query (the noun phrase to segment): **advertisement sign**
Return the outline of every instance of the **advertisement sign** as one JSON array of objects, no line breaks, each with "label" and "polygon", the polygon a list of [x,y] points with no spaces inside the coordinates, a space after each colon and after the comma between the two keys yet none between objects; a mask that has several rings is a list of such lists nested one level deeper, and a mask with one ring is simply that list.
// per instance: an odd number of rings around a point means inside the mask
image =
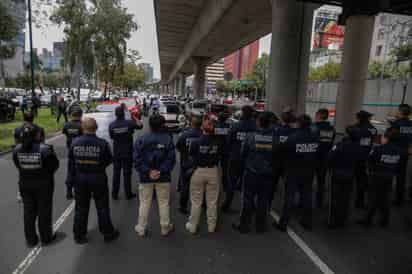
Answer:
[{"label": "advertisement sign", "polygon": [[313,46],[314,49],[320,49],[339,50],[343,49],[344,37],[344,27],[338,25],[337,19],[328,17],[316,17],[315,22],[315,30]]}]

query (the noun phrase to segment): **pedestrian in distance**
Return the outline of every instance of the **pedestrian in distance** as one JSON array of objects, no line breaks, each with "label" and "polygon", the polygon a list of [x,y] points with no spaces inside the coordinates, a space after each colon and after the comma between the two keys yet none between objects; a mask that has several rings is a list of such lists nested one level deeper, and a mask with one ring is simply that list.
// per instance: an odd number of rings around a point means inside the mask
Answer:
[{"label": "pedestrian in distance", "polygon": [[226,213],[230,211],[232,203],[236,190],[240,187],[241,183],[241,179],[243,174],[243,170],[241,168],[240,150],[247,133],[256,131],[256,123],[254,117],[254,109],[250,106],[246,105],[242,107],[240,121],[233,124],[229,131],[227,144],[228,142],[229,156],[228,173],[229,177],[225,195],[225,199],[222,206],[222,211]]},{"label": "pedestrian in distance", "polygon": [[366,172],[366,163],[370,152],[373,146],[377,140],[377,129],[372,125],[370,121],[373,116],[373,114],[363,110],[356,113],[356,121],[354,126],[359,130],[360,138],[360,142],[361,148],[360,152],[362,156],[361,160],[355,171],[356,189],[355,207],[358,209],[364,209],[366,204],[366,200],[367,182],[368,180]]},{"label": "pedestrian in distance", "polygon": [[56,120],[58,124],[60,121],[61,116],[63,115],[65,122],[69,121],[68,120],[67,115],[67,103],[65,101],[64,97],[60,96],[57,103],[57,115]]},{"label": "pedestrian in distance", "polygon": [[202,135],[202,129],[201,131],[202,122],[201,118],[197,116],[192,116],[190,123],[191,127],[182,132],[178,139],[176,143],[176,148],[180,155],[180,165],[179,184],[178,188],[180,193],[179,206],[179,212],[185,215],[189,214],[188,209],[188,205],[190,194],[190,181],[193,174],[195,168],[193,158],[189,154],[189,150],[191,143]]},{"label": "pedestrian in distance", "polygon": [[106,172],[106,168],[112,163],[113,157],[108,143],[103,139],[96,136],[97,126],[96,119],[87,117],[82,122],[82,129],[83,135],[75,139],[72,144],[69,154],[70,165],[74,167],[75,208],[73,229],[74,235],[74,239],[77,244],[84,244],[88,242],[87,231],[88,218],[91,199],[93,198],[95,203],[98,219],[99,230],[103,234],[105,242],[110,242],[118,238],[120,234],[113,226],[110,214],[109,199],[108,180]]},{"label": "pedestrian in distance", "polygon": [[[71,114],[72,120],[69,122],[65,122],[62,132],[66,137],[66,146],[69,151],[74,139],[82,135],[82,128],[81,121],[83,113],[82,109],[78,108],[73,112]],[[74,166],[71,166],[72,162],[68,161],[67,173],[66,182],[66,199],[70,200],[74,198],[73,192],[74,182],[73,174],[75,173]]]},{"label": "pedestrian in distance", "polygon": [[21,142],[15,148],[13,152],[13,161],[19,172],[19,189],[22,197],[24,209],[24,231],[27,245],[34,248],[39,242],[39,237],[36,231],[36,221],[37,224],[40,240],[43,245],[51,244],[56,238],[56,234],[53,233],[52,222],[52,215],[54,184],[54,175],[60,165],[52,146],[44,144],[38,142],[38,130],[30,124],[23,125],[21,136]]},{"label": "pedestrian in distance", "polygon": [[326,109],[319,109],[316,114],[316,121],[314,124],[314,130],[316,130],[319,136],[319,165],[316,171],[317,190],[316,195],[316,204],[318,208],[322,208],[324,204],[325,187],[327,172],[327,162],[328,154],[332,147],[335,139],[336,133],[335,129],[328,120],[329,116],[329,111]]},{"label": "pedestrian in distance", "polygon": [[[399,131],[400,135],[398,139],[398,145],[403,151],[403,157],[401,160],[399,173],[396,177],[396,186],[395,199],[394,204],[397,206],[401,206],[404,204],[406,188],[406,184],[408,161],[409,155],[412,154],[411,144],[412,146],[412,121],[408,118],[411,114],[411,106],[407,104],[401,104],[398,108],[397,118],[391,125],[391,127],[395,128]],[[409,189],[409,195],[412,199],[412,184]]]},{"label": "pedestrian in distance", "polygon": [[143,124],[139,121],[130,120],[125,119],[125,110],[121,107],[116,107],[115,112],[116,120],[109,125],[109,133],[110,137],[113,141],[113,153],[114,157],[113,168],[112,197],[115,201],[119,199],[120,179],[122,170],[123,173],[124,192],[127,200],[131,200],[137,196],[132,191],[131,181],[133,157],[133,138],[135,131],[143,128]]},{"label": "pedestrian in distance", "polygon": [[337,228],[341,228],[346,225],[350,211],[350,203],[353,191],[354,178],[356,168],[362,159],[362,156],[360,142],[360,130],[356,127],[350,126],[346,128],[346,136],[332,148],[328,155],[327,161],[328,165],[327,166],[331,173],[328,218],[328,227],[332,229]]},{"label": "pedestrian in distance", "polygon": [[147,235],[147,228],[150,210],[154,192],[156,193],[159,211],[161,231],[161,235],[166,236],[174,230],[174,227],[170,220],[170,195],[171,173],[174,167],[176,161],[175,148],[172,138],[165,127],[165,118],[160,115],[152,115],[149,119],[150,132],[144,135],[136,141],[134,148],[134,163],[136,171],[139,173],[140,180],[139,185],[139,211],[138,222],[134,229],[139,236],[143,237]]},{"label": "pedestrian in distance", "polygon": [[318,135],[311,128],[312,123],[311,118],[307,115],[299,115],[296,122],[297,127],[296,131],[288,137],[287,141],[282,144],[277,145],[275,149],[276,161],[283,161],[283,165],[285,170],[285,190],[283,207],[280,219],[276,225],[279,230],[286,231],[295,199],[295,194],[299,192],[301,202],[303,206],[300,218],[300,223],[303,228],[307,230],[312,230],[312,188],[315,170],[318,166],[319,140]]},{"label": "pedestrian in distance", "polygon": [[36,95],[33,95],[31,99],[32,103],[31,111],[36,118],[38,115],[38,110],[41,106],[41,101],[39,95],[35,94]]},{"label": "pedestrian in distance", "polygon": [[380,224],[383,228],[389,225],[390,213],[390,197],[393,179],[399,172],[402,157],[405,157],[406,151],[398,146],[399,131],[395,128],[388,128],[385,132],[382,138],[382,145],[374,147],[368,158],[367,168],[369,179],[368,197],[369,197],[367,213],[363,219],[358,222],[358,223],[367,227],[371,226],[377,210],[379,210],[381,217]]},{"label": "pedestrian in distance", "polygon": [[215,121],[207,115],[203,118],[202,129],[202,133],[201,137],[191,142],[189,154],[193,158],[195,167],[196,167],[190,182],[190,193],[191,207],[189,219],[185,226],[186,230],[190,233],[193,234],[197,233],[204,198],[206,198],[206,210],[208,230],[209,233],[213,233],[216,231],[217,219],[217,208],[220,185],[219,186],[218,166],[221,159],[221,152],[219,139],[214,136],[215,129],[214,126]]},{"label": "pedestrian in distance", "polygon": [[239,224],[234,224],[233,228],[241,233],[250,233],[251,227],[253,214],[255,214],[255,218],[256,232],[261,233],[267,231],[267,218],[269,207],[268,203],[269,199],[268,192],[272,190],[273,180],[274,139],[272,125],[272,114],[268,112],[262,112],[258,117],[256,122],[257,126],[257,132],[249,133],[246,138],[242,147],[241,156],[243,162],[243,166],[245,171],[243,176],[242,205]]}]

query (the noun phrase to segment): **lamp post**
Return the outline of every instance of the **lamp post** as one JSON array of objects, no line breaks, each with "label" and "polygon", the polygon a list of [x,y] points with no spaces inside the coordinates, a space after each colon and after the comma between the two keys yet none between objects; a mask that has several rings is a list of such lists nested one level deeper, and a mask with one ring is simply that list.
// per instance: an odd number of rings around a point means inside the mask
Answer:
[{"label": "lamp post", "polygon": [[31,4],[31,0],[28,0],[28,8],[29,32],[30,50],[30,58],[31,76],[31,84],[32,94],[34,97],[35,93],[35,84],[34,65],[34,57],[33,48],[32,29],[32,15]]}]

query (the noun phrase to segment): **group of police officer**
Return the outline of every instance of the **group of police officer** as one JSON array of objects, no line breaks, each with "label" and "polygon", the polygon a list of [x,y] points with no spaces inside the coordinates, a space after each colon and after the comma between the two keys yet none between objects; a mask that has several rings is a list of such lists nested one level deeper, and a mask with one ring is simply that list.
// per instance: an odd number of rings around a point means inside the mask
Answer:
[{"label": "group of police officer", "polygon": [[[132,192],[131,177],[133,164],[140,177],[138,192],[139,200],[139,215],[135,230],[139,236],[146,237],[149,216],[152,200],[157,199],[162,235],[167,236],[175,229],[170,217],[171,174],[176,162],[175,147],[180,154],[179,201],[179,211],[189,217],[185,227],[190,234],[197,233],[203,205],[206,209],[208,232],[213,233],[217,230],[219,197],[221,184],[225,195],[221,208],[224,213],[229,213],[237,190],[241,191],[241,209],[239,221],[232,226],[241,233],[250,233],[254,215],[256,232],[261,233],[267,230],[267,217],[280,181],[284,186],[283,205],[280,220],[274,224],[280,231],[286,231],[294,206],[301,208],[300,224],[309,231],[312,227],[313,184],[316,176],[316,204],[320,209],[325,204],[326,178],[330,178],[328,223],[331,228],[344,226],[348,218],[353,185],[356,181],[356,208],[367,208],[365,215],[358,223],[367,226],[371,225],[377,209],[381,214],[380,224],[385,227],[389,222],[391,181],[396,175],[396,205],[402,205],[405,199],[405,183],[409,149],[412,138],[411,106],[400,104],[398,117],[385,132],[381,141],[377,140],[377,130],[370,122],[372,114],[362,110],[356,114],[356,122],[348,127],[342,140],[335,142],[336,133],[334,127],[328,122],[329,114],[327,109],[318,110],[314,124],[308,115],[295,116],[292,110],[286,110],[278,117],[270,112],[255,113],[252,107],[244,105],[240,121],[228,123],[229,113],[219,113],[217,118],[212,115],[201,117],[191,116],[190,127],[182,132],[175,145],[173,137],[165,128],[165,117],[155,114],[149,117],[150,131],[133,142],[134,131],[143,128],[143,123],[125,119],[125,106],[120,106],[115,110],[116,120],[111,123],[108,130],[113,143],[113,155],[107,141],[96,136],[97,124],[93,118],[82,118],[82,108],[74,108],[71,113],[72,120],[64,125],[63,132],[67,137],[69,156],[67,178],[67,199],[75,198],[75,209],[73,230],[75,243],[81,244],[88,243],[87,232],[88,218],[91,199],[95,200],[99,228],[107,243],[119,238],[119,231],[114,228],[110,216],[108,179],[106,168],[113,163],[112,200],[119,200],[120,178],[123,169],[124,192],[126,199],[132,199],[137,195]],[[52,204],[54,185],[54,174],[60,165],[52,146],[44,144],[44,130],[33,123],[33,113],[24,113],[24,124],[15,130],[16,146],[12,155],[19,172],[19,186],[24,206],[24,229],[28,246],[36,246],[39,241],[35,225],[37,220],[41,243],[48,244],[57,237],[52,230]]]}]

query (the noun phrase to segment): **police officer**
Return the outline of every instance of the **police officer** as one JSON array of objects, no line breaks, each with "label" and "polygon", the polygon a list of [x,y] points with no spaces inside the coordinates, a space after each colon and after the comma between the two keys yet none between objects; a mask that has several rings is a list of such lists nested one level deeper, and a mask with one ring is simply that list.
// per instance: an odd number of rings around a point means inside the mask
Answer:
[{"label": "police officer", "polygon": [[286,142],[277,146],[275,150],[276,159],[283,161],[283,165],[285,169],[285,192],[283,210],[277,228],[282,231],[286,231],[287,225],[289,221],[291,210],[293,206],[296,192],[300,192],[300,198],[303,203],[303,210],[300,223],[304,229],[310,230],[312,227],[312,187],[315,170],[317,167],[319,140],[317,133],[311,129],[311,118],[306,115],[300,115],[297,119],[297,130],[289,136]]},{"label": "police officer", "polygon": [[218,166],[221,156],[219,139],[214,136],[214,121],[207,114],[204,118],[202,126],[202,137],[192,141],[190,148],[189,153],[193,158],[195,163],[196,169],[191,179],[190,190],[191,210],[189,220],[186,224],[185,228],[189,233],[194,234],[196,233],[198,228],[204,197],[206,197],[206,202],[207,210],[206,210],[208,230],[209,233],[214,233],[216,229],[217,219],[217,208],[219,188]]},{"label": "police officer", "polygon": [[246,105],[242,107],[242,112],[241,117],[239,121],[233,124],[229,132],[228,139],[229,159],[228,169],[228,173],[229,177],[226,192],[226,196],[222,208],[223,212],[229,212],[234,196],[236,189],[240,186],[240,182],[243,172],[241,168],[241,163],[240,152],[242,144],[248,132],[252,132],[256,131],[256,123],[254,119],[254,109],[250,106]]},{"label": "police officer", "polygon": [[372,124],[371,126],[370,120],[373,114],[363,110],[356,113],[356,120],[355,127],[359,130],[360,138],[361,151],[360,152],[362,157],[360,162],[355,171],[356,189],[355,207],[359,209],[365,208],[365,196],[367,185],[366,162],[373,145],[376,140],[377,136],[377,130]]},{"label": "police officer", "polygon": [[230,128],[230,124],[228,120],[230,114],[227,112],[220,112],[218,115],[218,120],[215,125],[215,136],[219,139],[220,143],[221,150],[222,156],[222,160],[220,161],[221,171],[221,180],[223,187],[224,191],[227,192],[229,179],[228,176],[229,152],[228,149],[228,136]]},{"label": "police officer", "polygon": [[328,156],[328,164],[327,166],[330,170],[331,174],[330,195],[328,221],[329,228],[339,228],[344,226],[348,218],[355,170],[361,160],[360,133],[359,129],[352,126],[346,128],[346,136],[338,143],[333,147]]},{"label": "police officer", "polygon": [[390,196],[393,179],[399,172],[401,160],[406,152],[405,150],[399,147],[397,143],[399,136],[399,131],[393,127],[386,130],[382,140],[382,145],[374,148],[368,158],[367,167],[368,167],[369,183],[368,196],[369,200],[368,205],[368,211],[364,219],[357,222],[365,226],[369,226],[372,225],[376,211],[379,210],[381,215],[380,226],[385,227],[389,224],[390,210]]},{"label": "police officer", "polygon": [[171,136],[165,127],[165,118],[160,115],[152,115],[149,119],[149,124],[151,132],[144,135],[136,141],[134,149],[134,161],[135,167],[140,176],[139,191],[139,202],[140,200],[138,223],[135,227],[135,231],[142,237],[146,235],[149,215],[154,191],[156,194],[158,203],[161,231],[161,235],[166,236],[173,231],[174,227],[170,220],[170,193],[171,173],[175,164],[176,159],[175,152],[175,147]]},{"label": "police officer", "polygon": [[70,165],[74,166],[75,209],[73,230],[75,243],[84,244],[88,242],[87,235],[87,228],[89,211],[91,198],[93,197],[96,207],[100,232],[104,235],[105,242],[110,242],[118,238],[120,234],[113,226],[110,215],[108,182],[107,181],[106,168],[112,163],[113,159],[109,144],[104,140],[96,136],[97,124],[95,118],[85,118],[82,122],[82,127],[83,135],[75,139],[72,144],[69,154]]},{"label": "police officer", "polygon": [[179,188],[180,193],[179,208],[179,212],[185,215],[189,213],[187,208],[189,199],[190,185],[190,180],[193,174],[194,170],[194,163],[192,157],[190,157],[189,152],[190,145],[192,141],[200,137],[202,133],[201,129],[202,121],[200,117],[196,116],[192,116],[191,121],[191,127],[185,130],[178,139],[176,144],[176,148],[180,154],[180,165]]},{"label": "police officer", "polygon": [[[398,143],[399,147],[403,150],[403,157],[401,160],[401,165],[399,173],[396,177],[396,188],[395,205],[401,206],[403,204],[405,196],[406,179],[408,162],[408,153],[412,143],[412,122],[409,118],[411,111],[411,107],[406,104],[401,104],[398,108],[397,119],[392,123],[391,127],[398,129],[400,135],[398,139]],[[410,195],[412,198],[412,186],[410,189]]]},{"label": "police officer", "polygon": [[121,107],[117,107],[115,110],[116,120],[109,125],[109,133],[110,137],[113,141],[113,148],[114,160],[113,165],[112,198],[117,201],[119,192],[121,171],[123,170],[124,190],[127,200],[133,199],[137,195],[132,192],[131,182],[133,151],[133,137],[135,130],[142,129],[144,125],[140,122],[137,122],[125,119],[125,110]]},{"label": "police officer", "polygon": [[314,124],[314,129],[318,132],[320,142],[319,147],[319,165],[317,169],[316,168],[317,188],[316,203],[318,208],[322,208],[324,201],[325,186],[325,182],[327,171],[327,160],[328,154],[332,147],[336,134],[335,129],[328,120],[329,116],[329,111],[326,109],[319,109],[316,114],[316,121]]},{"label": "police officer", "polygon": [[[273,128],[274,134],[274,140],[277,145],[284,144],[288,139],[290,135],[294,133],[296,129],[294,125],[296,121],[296,117],[293,112],[293,111],[289,109],[285,109],[280,116],[280,125],[274,124]],[[280,178],[284,175],[284,169],[282,161],[276,161],[274,165],[273,182],[271,190],[268,192],[269,196],[268,206],[271,208],[275,193],[277,189]]]},{"label": "police officer", "polygon": [[50,244],[56,237],[52,229],[52,209],[54,186],[54,174],[60,165],[52,146],[38,143],[38,130],[29,123],[22,127],[21,143],[16,146],[13,152],[13,161],[19,172],[19,187],[22,198],[24,207],[24,229],[26,242],[29,247],[33,247],[37,245],[39,240],[36,230],[36,220],[37,222],[41,242],[44,244]]},{"label": "police officer", "polygon": [[256,219],[256,232],[261,233],[266,231],[266,220],[269,208],[268,204],[269,198],[268,193],[271,189],[273,184],[273,139],[274,141],[273,131],[271,127],[272,123],[272,115],[268,112],[262,112],[257,119],[257,131],[253,133],[248,134],[242,148],[242,158],[244,162],[244,168],[245,170],[243,179],[242,202],[242,207],[240,217],[240,221],[238,225],[234,224],[233,228],[241,233],[247,233],[251,230],[250,226],[252,222],[252,216],[255,209]]},{"label": "police officer", "polygon": [[24,121],[22,126],[18,127],[14,130],[14,135],[15,143],[17,144],[21,143],[21,137],[23,132],[23,128],[26,126],[30,126],[32,127],[34,132],[35,132],[35,142],[38,143],[43,143],[45,140],[45,132],[43,128],[35,124],[34,123],[34,114],[31,112],[28,112],[24,113],[23,118]]},{"label": "police officer", "polygon": [[[71,113],[72,119],[70,122],[65,122],[62,132],[66,137],[66,146],[69,150],[74,139],[82,135],[81,121],[83,112],[80,108]],[[67,171],[66,186],[66,197],[69,201],[70,200],[74,198],[73,193],[74,182],[73,181],[73,173],[74,175],[73,168],[75,168],[69,165],[68,166]]]}]

